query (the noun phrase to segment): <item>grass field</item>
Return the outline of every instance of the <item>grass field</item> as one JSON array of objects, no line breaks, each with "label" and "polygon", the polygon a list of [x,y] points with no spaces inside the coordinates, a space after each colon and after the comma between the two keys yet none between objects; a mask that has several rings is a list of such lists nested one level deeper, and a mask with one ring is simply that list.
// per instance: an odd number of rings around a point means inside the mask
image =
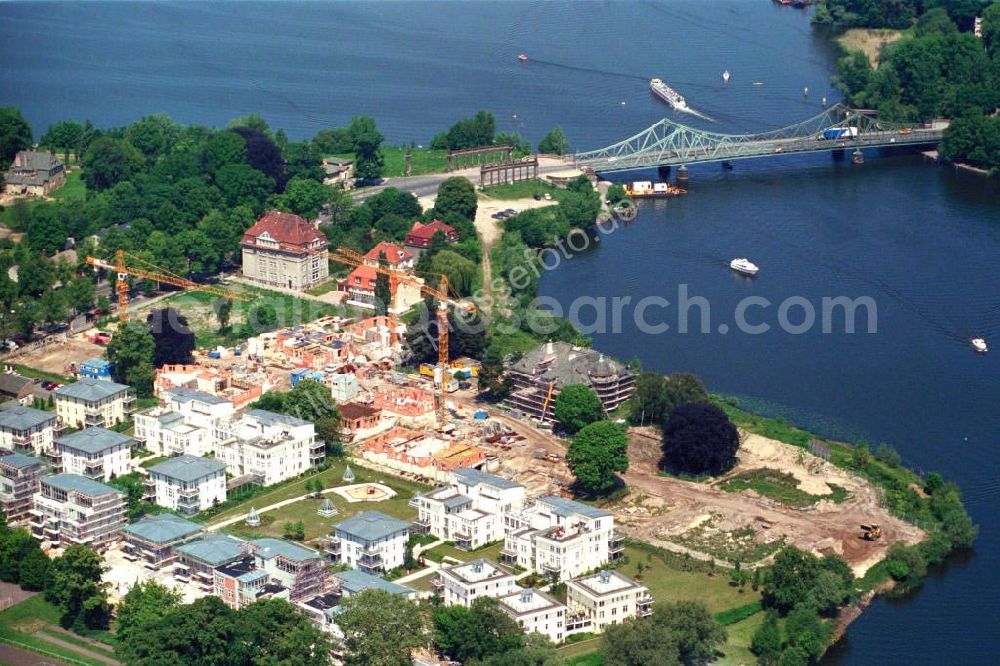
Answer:
[{"label": "grass field", "polygon": [[497,200],[510,200],[532,198],[536,195],[543,195],[548,192],[554,201],[559,201],[565,190],[540,181],[524,181],[522,182],[495,186],[486,189],[482,192],[482,197]]},{"label": "grass field", "polygon": [[[100,648],[89,645],[83,639],[58,633],[47,627],[58,626],[59,610],[46,601],[41,593],[12,606],[0,613],[0,639],[4,639],[27,649],[33,649],[77,663],[101,666],[102,662],[95,660],[75,651],[45,640],[44,635],[52,636],[99,654],[112,656],[111,648]],[[36,636],[40,631],[44,636]]]},{"label": "grass field", "polygon": [[827,499],[840,504],[850,495],[843,487],[831,484],[831,493],[824,495],[813,495],[802,491],[799,487],[799,482],[792,474],[766,469],[742,472],[727,480],[721,487],[728,492],[737,492],[743,490],[753,490],[762,495],[791,506],[800,507],[811,506],[820,500]]},{"label": "grass field", "polygon": [[[447,172],[447,150],[434,150],[422,148],[412,148],[412,176]],[[384,162],[383,177],[397,177],[405,175],[405,147],[397,146],[382,146],[381,152]],[[354,154],[348,153],[333,156],[339,158],[355,160]]]},{"label": "grass field", "polygon": [[727,642],[723,648],[724,656],[714,663],[726,666],[735,666],[743,664],[753,664],[758,661],[749,648],[753,635],[765,619],[765,614],[760,612],[742,621],[726,627],[727,635]]},{"label": "grass field", "polygon": [[759,594],[747,588],[743,593],[729,584],[728,576],[723,572],[710,576],[705,573],[682,571],[666,563],[656,555],[628,544],[624,550],[629,562],[619,567],[619,571],[627,576],[636,578],[638,564],[643,562],[644,568],[640,580],[650,591],[655,600],[662,601],[694,600],[704,602],[712,614],[745,605],[760,598]]},{"label": "grass field", "polygon": [[445,557],[451,557],[463,561],[470,561],[476,559],[483,558],[495,561],[499,561],[499,552],[503,546],[503,542],[497,542],[485,546],[479,549],[471,551],[462,550],[449,543],[443,543],[424,553],[425,558],[439,563]]},{"label": "grass field", "polygon": [[25,377],[34,378],[46,381],[52,381],[63,384],[71,383],[76,381],[71,377],[36,369],[25,365],[15,364],[11,364],[15,371]]},{"label": "grass field", "polygon": [[227,288],[248,300],[234,300],[230,316],[229,329],[226,334],[220,333],[214,305],[219,297],[207,293],[194,291],[177,292],[156,303],[157,308],[170,306],[176,308],[187,318],[189,326],[195,334],[196,346],[204,348],[212,348],[219,345],[230,346],[242,341],[237,330],[248,320],[251,310],[265,304],[273,308],[277,316],[277,327],[290,326],[334,314],[345,314],[347,310],[327,304],[300,298],[291,295],[234,283]]},{"label": "grass field", "polygon": [[339,281],[335,279],[332,279],[316,287],[306,290],[306,293],[313,296],[320,296],[324,294],[338,290],[340,285]]}]

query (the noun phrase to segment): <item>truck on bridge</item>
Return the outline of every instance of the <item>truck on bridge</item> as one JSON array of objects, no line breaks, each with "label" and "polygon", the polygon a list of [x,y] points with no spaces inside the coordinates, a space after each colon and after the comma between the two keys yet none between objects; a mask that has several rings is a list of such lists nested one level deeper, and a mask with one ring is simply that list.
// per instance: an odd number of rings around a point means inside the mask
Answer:
[{"label": "truck on bridge", "polygon": [[824,130],[822,134],[817,138],[820,140],[832,140],[842,138],[854,138],[858,136],[858,127],[835,127]]}]

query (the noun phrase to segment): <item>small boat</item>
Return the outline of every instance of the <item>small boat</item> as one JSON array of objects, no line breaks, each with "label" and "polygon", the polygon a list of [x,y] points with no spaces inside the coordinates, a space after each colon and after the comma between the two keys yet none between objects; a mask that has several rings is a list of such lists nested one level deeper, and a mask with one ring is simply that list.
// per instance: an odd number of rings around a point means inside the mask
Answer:
[{"label": "small boat", "polygon": [[523,53],[518,55],[518,57],[517,57],[519,61],[524,62],[528,61],[528,57],[524,54]]},{"label": "small boat", "polygon": [[970,342],[974,350],[979,353],[986,353],[988,350],[988,346],[984,338],[979,337],[975,337],[970,340]]},{"label": "small boat", "polygon": [[763,86],[764,84],[763,82],[757,81],[752,83],[753,86]]},{"label": "small boat", "polygon": [[730,78],[730,73],[728,69],[723,72],[722,77],[724,82],[728,83],[728,82]]},{"label": "small boat", "polygon": [[650,82],[650,89],[653,94],[670,105],[673,109],[683,111],[688,110],[685,98],[658,78],[653,78]]},{"label": "small boat", "polygon": [[757,274],[759,270],[758,266],[751,262],[746,258],[735,258],[730,263],[730,267],[731,269],[744,274],[753,276]]}]

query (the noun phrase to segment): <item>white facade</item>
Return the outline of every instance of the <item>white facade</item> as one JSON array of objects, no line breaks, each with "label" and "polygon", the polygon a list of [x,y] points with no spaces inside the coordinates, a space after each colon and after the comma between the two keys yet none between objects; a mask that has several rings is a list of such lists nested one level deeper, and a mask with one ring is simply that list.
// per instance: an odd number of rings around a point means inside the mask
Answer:
[{"label": "white facade", "polygon": [[218,424],[215,429],[217,445],[215,449],[215,456],[224,462],[228,471],[234,476],[251,475],[262,485],[267,486],[297,476],[322,463],[325,456],[325,442],[316,441],[314,424],[304,420],[263,410],[254,409],[231,421]]},{"label": "white facade", "polygon": [[551,496],[540,498],[523,510],[508,513],[506,517],[508,532],[501,554],[505,561],[515,563],[527,569],[550,575],[559,580],[566,580],[598,568],[615,559],[622,549],[620,538],[615,533],[613,516],[608,512],[565,498]]},{"label": "white facade", "polygon": [[38,456],[52,450],[57,418],[56,414],[21,406],[17,406],[10,409],[0,411],[0,448]]},{"label": "white facade", "polygon": [[335,562],[341,562],[361,571],[376,575],[402,566],[404,562],[406,545],[409,538],[409,524],[377,511],[364,511],[334,526],[333,532],[326,541],[326,551]]},{"label": "white facade", "polygon": [[205,428],[212,428],[223,421],[230,420],[234,414],[234,406],[232,402],[223,398],[205,392],[188,389],[172,388],[164,391],[161,400],[164,407],[169,410],[182,414],[187,422],[195,426]]},{"label": "white facade", "polygon": [[169,456],[187,454],[202,457],[214,449],[214,429],[196,426],[187,422],[183,414],[160,407],[154,408],[137,413],[134,418],[136,440],[145,448],[157,456]]},{"label": "white facade", "polygon": [[521,628],[526,633],[536,632],[546,636],[555,643],[563,642],[566,634],[565,623],[568,608],[546,594],[534,589],[523,589],[511,593],[498,599],[501,609],[511,617]]},{"label": "white facade", "polygon": [[61,387],[52,392],[60,424],[71,428],[100,427],[109,427],[127,420],[134,411],[135,397],[130,387],[105,380],[87,378]]},{"label": "white facade", "polygon": [[166,460],[149,468],[146,482],[147,493],[157,505],[171,509],[185,515],[191,515],[225,501],[227,496],[227,489],[224,463],[215,460],[188,455],[183,455]]},{"label": "white facade", "polygon": [[650,614],[653,600],[647,588],[614,570],[602,570],[594,574],[567,581],[567,605],[572,623],[581,625],[581,629],[601,634],[607,626],[621,623],[635,616],[644,616]]},{"label": "white facade", "polygon": [[471,468],[461,468],[453,472],[450,484],[414,498],[413,504],[418,508],[417,526],[437,537],[455,542],[459,547],[471,550],[505,538],[505,513],[519,511],[524,505],[525,488],[509,480]]},{"label": "white facade", "polygon": [[71,474],[76,474],[104,481],[129,473],[131,469],[131,453],[132,437],[98,427],[92,427],[58,438],[54,444],[55,451],[61,456],[60,460],[62,471]]},{"label": "white facade", "polygon": [[518,590],[514,574],[494,563],[484,559],[478,559],[471,562],[442,568],[439,573],[442,598],[445,605],[458,605],[470,607],[477,598],[484,596],[496,598],[507,596]]}]

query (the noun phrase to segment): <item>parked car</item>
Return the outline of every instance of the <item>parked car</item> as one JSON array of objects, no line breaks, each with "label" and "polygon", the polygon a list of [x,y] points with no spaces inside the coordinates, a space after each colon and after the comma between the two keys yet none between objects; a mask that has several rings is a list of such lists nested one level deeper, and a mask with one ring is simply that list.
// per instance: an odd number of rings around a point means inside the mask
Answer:
[{"label": "parked car", "polygon": [[472,386],[470,382],[465,381],[461,381],[460,383],[459,381],[459,389],[462,390],[467,390],[471,389]]},{"label": "parked car", "polygon": [[47,391],[51,391],[57,388],[57,383],[52,381],[43,381],[41,385],[43,389]]}]

